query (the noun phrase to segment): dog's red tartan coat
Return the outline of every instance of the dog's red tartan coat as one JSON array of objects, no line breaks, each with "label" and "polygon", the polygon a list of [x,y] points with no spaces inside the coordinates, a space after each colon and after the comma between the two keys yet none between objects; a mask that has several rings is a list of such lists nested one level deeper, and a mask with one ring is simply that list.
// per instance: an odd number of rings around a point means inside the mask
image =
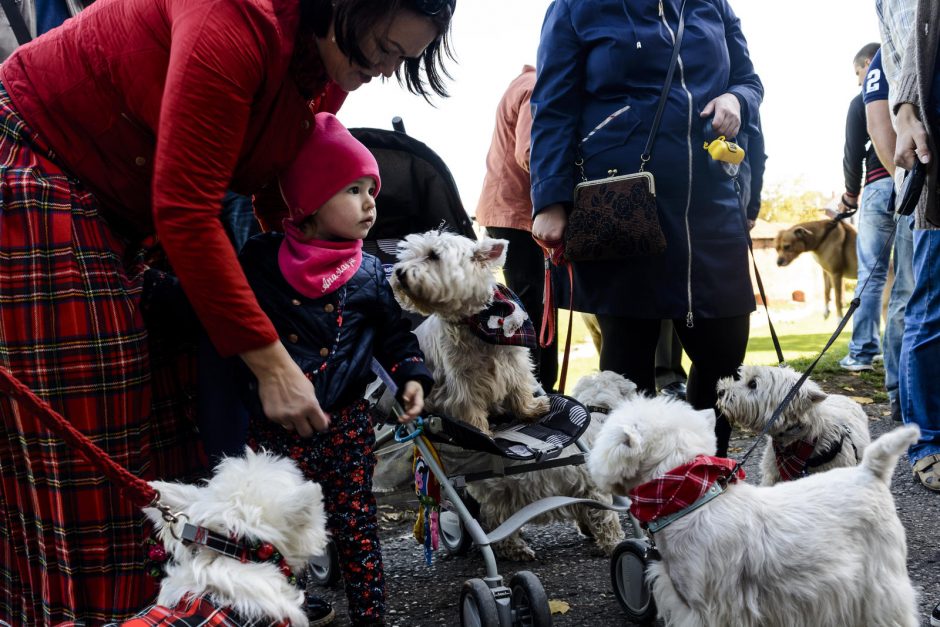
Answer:
[{"label": "dog's red tartan coat", "polygon": [[[662,476],[638,486],[630,491],[631,506],[630,511],[641,523],[648,523],[659,518],[675,513],[691,505],[705,494],[713,483],[722,477],[726,477],[737,463],[732,459],[698,455],[691,462],[678,466]],[[735,476],[727,478],[730,483],[746,477],[743,469],[739,469]]]},{"label": "dog's red tartan coat", "polygon": [[227,608],[217,606],[206,597],[200,597],[194,600],[189,598],[183,600],[173,609],[158,605],[152,606],[143,612],[123,623],[113,623],[107,627],[222,627],[289,627],[290,623],[286,620],[281,621],[261,620],[247,620]]}]

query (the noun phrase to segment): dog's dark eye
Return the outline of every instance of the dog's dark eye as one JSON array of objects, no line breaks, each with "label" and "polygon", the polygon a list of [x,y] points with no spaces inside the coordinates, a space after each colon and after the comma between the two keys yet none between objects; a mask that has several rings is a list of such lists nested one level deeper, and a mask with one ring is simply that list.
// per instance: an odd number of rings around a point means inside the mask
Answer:
[{"label": "dog's dark eye", "polygon": [[428,253],[426,258],[429,260],[435,260],[433,261],[439,260],[438,254],[434,250],[430,250]]},{"label": "dog's dark eye", "polygon": [[788,244],[782,247],[784,251],[789,251],[790,249],[790,245]]},{"label": "dog's dark eye", "polygon": [[757,380],[755,379],[751,379],[747,384],[748,388],[752,390],[756,390],[757,388]]}]

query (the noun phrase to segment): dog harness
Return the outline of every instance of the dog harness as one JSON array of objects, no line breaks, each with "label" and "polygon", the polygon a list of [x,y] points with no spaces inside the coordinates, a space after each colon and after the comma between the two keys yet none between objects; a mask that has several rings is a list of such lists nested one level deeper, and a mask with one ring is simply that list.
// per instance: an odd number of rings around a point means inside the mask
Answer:
[{"label": "dog harness", "polygon": [[486,343],[500,345],[522,346],[533,350],[537,348],[536,332],[530,318],[516,295],[507,286],[496,284],[491,301],[483,310],[463,320],[473,334]]},{"label": "dog harness", "polygon": [[729,477],[729,473],[735,469],[736,461],[731,459],[699,455],[690,462],[672,469],[656,479],[642,484],[630,491],[629,496],[631,500],[630,513],[645,526],[653,534],[723,493],[725,483],[732,483],[745,478],[745,471],[740,468]]},{"label": "dog harness", "polygon": [[778,443],[776,439],[772,440],[777,469],[782,480],[789,481],[807,476],[812,468],[822,466],[831,462],[841,452],[845,439],[848,438],[854,449],[856,461],[859,461],[857,448],[851,440],[851,430],[848,425],[842,424],[840,438],[831,442],[828,448],[814,456],[813,454],[819,438],[810,440],[802,439],[785,446]]}]

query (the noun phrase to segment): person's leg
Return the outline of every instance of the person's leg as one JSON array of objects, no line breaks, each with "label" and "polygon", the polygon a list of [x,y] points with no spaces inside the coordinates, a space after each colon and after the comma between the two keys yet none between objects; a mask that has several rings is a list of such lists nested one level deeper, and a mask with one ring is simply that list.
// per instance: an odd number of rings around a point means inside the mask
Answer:
[{"label": "person's leg", "polygon": [[655,352],[660,326],[660,320],[635,319],[598,314],[597,318],[603,339],[599,366],[601,371],[608,370],[619,373],[637,385],[639,392],[655,396]]},{"label": "person's leg", "polygon": [[[683,320],[675,320],[674,324],[682,344],[692,362],[687,385],[687,400],[696,409],[706,409],[715,406],[717,399],[716,384],[720,378],[735,375],[743,361],[748,342],[750,315],[746,314],[741,316],[717,319],[698,319],[692,328],[687,327]],[[730,422],[716,409],[717,456],[726,456],[731,432]]]},{"label": "person's leg", "polygon": [[[854,315],[852,332],[848,355],[840,364],[847,369],[870,369],[873,357],[880,352],[880,329],[882,294],[887,275],[887,260],[881,257],[885,244],[893,235],[896,229],[892,208],[888,205],[894,182],[891,178],[884,178],[865,186],[862,196],[856,248],[858,259],[858,281],[855,296],[860,298],[860,305]],[[864,288],[864,293],[859,292]]]},{"label": "person's leg", "polygon": [[[493,227],[486,227],[488,236],[510,241],[503,273],[508,287],[518,296],[535,327],[537,334],[541,329],[543,309],[544,274],[544,257],[541,248],[537,245],[529,232],[517,229]],[[554,390],[558,372],[557,332],[556,338],[549,347],[535,349],[532,353],[536,377],[546,391]]]},{"label": "person's leg", "polygon": [[659,340],[657,345],[655,359],[655,368],[656,386],[658,390],[674,394],[684,399],[687,375],[682,366],[682,358],[683,350],[671,320],[663,320],[661,324]]},{"label": "person's leg", "polygon": [[940,454],[940,395],[937,391],[937,383],[940,379],[940,231],[928,230],[914,230],[913,263],[914,287],[906,309],[904,334],[901,351],[899,388],[903,419],[905,423],[917,424],[921,430],[920,440],[908,449],[911,465],[928,456]]},{"label": "person's leg", "polygon": [[913,234],[912,230],[913,216],[901,216],[897,223],[894,247],[894,257],[895,279],[890,295],[883,344],[885,376],[885,385],[894,419],[900,420],[900,405],[898,397],[900,351],[904,330],[905,310],[913,288],[913,270],[912,266],[913,248]]},{"label": "person's leg", "polygon": [[338,553],[340,570],[343,576],[350,618],[353,625],[379,624],[384,620],[385,608],[384,574],[378,532],[377,509],[372,489],[372,479],[375,466],[375,436],[367,403],[363,400],[333,413],[329,430],[304,439],[261,417],[252,417],[249,428],[249,442],[253,448],[263,447],[294,459],[306,477],[321,484],[327,516],[327,527]]}]

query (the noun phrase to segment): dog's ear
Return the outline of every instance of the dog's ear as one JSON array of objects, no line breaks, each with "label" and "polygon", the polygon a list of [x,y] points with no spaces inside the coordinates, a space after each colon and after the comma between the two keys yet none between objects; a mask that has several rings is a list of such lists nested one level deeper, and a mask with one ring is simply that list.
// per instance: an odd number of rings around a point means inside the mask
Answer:
[{"label": "dog's ear", "polygon": [[622,444],[628,448],[638,448],[642,443],[642,437],[639,432],[631,425],[625,425],[622,429]]},{"label": "dog's ear", "polygon": [[295,530],[300,533],[298,555],[306,560],[313,556],[319,556],[323,554],[329,541],[326,528],[327,515],[324,508],[322,490],[319,484],[307,480],[299,490],[298,501],[302,503],[301,519]]},{"label": "dog's ear", "polygon": [[793,232],[796,237],[801,240],[806,241],[812,237],[812,233],[804,227],[796,227]]},{"label": "dog's ear", "polygon": [[820,403],[828,398],[827,394],[818,388],[812,388],[808,390],[808,399],[813,403]]},{"label": "dog's ear", "polygon": [[506,253],[508,246],[508,241],[498,239],[484,238],[477,243],[473,256],[473,260],[484,265],[489,266],[494,269],[502,267],[505,263]]}]

